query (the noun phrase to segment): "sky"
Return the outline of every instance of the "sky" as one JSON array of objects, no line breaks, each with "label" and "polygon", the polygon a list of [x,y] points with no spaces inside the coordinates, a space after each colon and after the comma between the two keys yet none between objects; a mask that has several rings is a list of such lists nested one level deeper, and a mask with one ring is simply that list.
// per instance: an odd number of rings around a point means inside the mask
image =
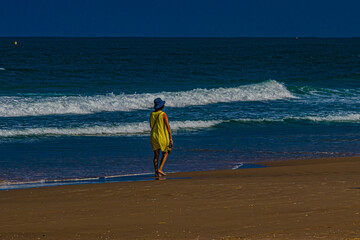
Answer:
[{"label": "sky", "polygon": [[0,0],[0,37],[11,36],[99,36],[128,37],[360,37],[360,0]]}]

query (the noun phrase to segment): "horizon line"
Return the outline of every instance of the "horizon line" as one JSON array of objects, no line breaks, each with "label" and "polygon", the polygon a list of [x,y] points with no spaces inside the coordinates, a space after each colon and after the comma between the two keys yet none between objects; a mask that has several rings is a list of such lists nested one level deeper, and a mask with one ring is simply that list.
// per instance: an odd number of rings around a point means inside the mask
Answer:
[{"label": "horizon line", "polygon": [[342,38],[360,38],[360,36],[340,36],[336,37],[324,36],[104,36],[78,36],[74,35],[70,36],[45,36],[47,35],[41,36],[23,36],[19,35],[17,36],[13,35],[15,36],[0,36],[0,38],[293,38],[298,39],[303,38],[301,39],[307,38],[307,39],[311,38],[328,39],[333,38],[337,39]]}]

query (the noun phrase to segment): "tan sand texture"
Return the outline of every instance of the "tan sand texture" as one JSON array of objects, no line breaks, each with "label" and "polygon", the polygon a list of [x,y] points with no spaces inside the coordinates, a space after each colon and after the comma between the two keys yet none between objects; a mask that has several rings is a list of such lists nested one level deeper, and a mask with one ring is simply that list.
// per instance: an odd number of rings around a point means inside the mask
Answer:
[{"label": "tan sand texture", "polygon": [[360,239],[360,157],[311,160],[289,161],[266,163],[270,167],[266,168],[180,173],[168,174],[168,177],[179,178],[192,177],[189,179],[176,179],[161,181],[153,181],[66,186],[0,191],[0,239],[135,239],[354,239]]}]

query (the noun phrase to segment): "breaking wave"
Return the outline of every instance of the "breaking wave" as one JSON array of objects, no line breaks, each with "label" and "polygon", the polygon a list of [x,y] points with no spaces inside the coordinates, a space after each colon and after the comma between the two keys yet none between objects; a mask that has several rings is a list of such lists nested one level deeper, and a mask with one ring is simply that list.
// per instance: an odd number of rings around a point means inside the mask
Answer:
[{"label": "breaking wave", "polygon": [[[100,125],[83,127],[47,127],[35,128],[13,129],[0,129],[0,137],[36,136],[110,136],[125,135],[129,136],[138,135],[146,135],[150,134],[149,122],[134,122],[132,123],[125,123],[121,125],[103,126]],[[227,120],[187,121],[171,121],[171,127],[173,131],[192,130],[210,128],[225,123],[264,123],[287,122],[301,122],[305,121],[316,122],[339,122],[360,123],[360,114],[348,114],[342,115],[317,116],[290,117],[276,118],[268,118],[252,119],[248,118]]]},{"label": "breaking wave", "polygon": [[241,101],[259,101],[274,100],[290,98],[296,98],[283,84],[273,80],[231,88],[199,89],[194,89],[189,91],[169,92],[134,94],[122,94],[118,95],[112,94],[89,96],[34,96],[30,97],[4,96],[0,96],[0,117],[36,116],[68,114],[89,114],[107,111],[129,111],[151,109],[155,98],[160,97],[166,101],[167,106],[176,108],[189,106]]},{"label": "breaking wave", "polygon": [[360,114],[348,114],[342,115],[338,114],[336,115],[318,116],[311,116],[301,117],[297,117],[287,118],[290,119],[297,120],[301,120],[319,122],[349,122],[360,123]]},{"label": "breaking wave", "polygon": [[[143,135],[150,134],[150,128],[148,122],[139,122],[137,123],[129,123],[121,125],[113,126],[91,126],[87,127],[65,128],[50,127],[38,128],[12,129],[0,129],[0,137],[6,137],[29,136],[99,136],[134,135]],[[214,126],[223,122],[225,122],[221,120],[214,120],[210,121],[171,121],[171,127],[173,131],[184,130],[198,129],[207,128]]]},{"label": "breaking wave", "polygon": [[360,123],[360,114],[332,114],[334,115],[313,116],[287,116],[280,118],[269,118],[247,119],[248,118],[240,119],[234,119],[229,121],[236,122],[241,122],[248,123],[255,122],[259,123],[264,122],[264,123],[269,122],[297,122],[301,121],[320,122],[343,122],[356,123]]}]

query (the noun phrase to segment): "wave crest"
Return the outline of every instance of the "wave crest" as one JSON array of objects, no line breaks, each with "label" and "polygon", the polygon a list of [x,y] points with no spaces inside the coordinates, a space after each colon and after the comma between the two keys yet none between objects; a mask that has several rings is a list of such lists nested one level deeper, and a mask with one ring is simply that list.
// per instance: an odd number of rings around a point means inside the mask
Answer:
[{"label": "wave crest", "polygon": [[295,117],[289,118],[287,119],[296,120],[301,120],[319,122],[353,122],[355,123],[360,122],[360,114],[346,114],[342,115],[338,114],[340,115],[336,115],[318,116],[313,116],[299,117]]},{"label": "wave crest", "polygon": [[[121,125],[107,126],[103,126],[73,127],[62,128],[54,127],[31,128],[19,129],[0,129],[0,137],[36,136],[113,136],[124,135],[128,136],[141,135],[146,135],[150,134],[149,122],[134,122],[132,123],[125,123]],[[345,114],[339,115],[315,116],[305,116],[301,117],[291,116],[280,118],[256,118],[252,119],[250,118],[222,120],[192,121],[171,121],[171,127],[173,131],[192,130],[210,128],[225,123],[242,123],[246,124],[251,123],[265,123],[288,122],[310,121],[313,122],[339,122],[360,123],[360,114]]]},{"label": "wave crest", "polygon": [[[87,127],[65,128],[50,127],[46,128],[37,128],[15,129],[0,129],[0,137],[7,137],[30,136],[101,136],[101,135],[105,136],[128,135],[146,135],[150,134],[150,128],[148,122],[140,122],[136,123],[129,123],[121,125],[113,126],[91,126]],[[225,121],[219,120],[212,120],[208,121],[171,121],[171,127],[173,131],[183,130],[190,129],[188,130],[195,129],[209,128]]]},{"label": "wave crest", "polygon": [[270,80],[265,82],[231,88],[197,89],[187,91],[154,93],[132,94],[121,94],[119,95],[111,94],[91,96],[61,96],[43,97],[39,96],[31,97],[26,97],[4,96],[0,97],[0,117],[36,116],[49,115],[74,114],[89,114],[107,111],[130,111],[151,109],[155,98],[160,97],[167,102],[166,106],[179,108],[189,106],[242,101],[256,101],[275,100],[295,97],[289,92],[284,85],[274,80]]}]

